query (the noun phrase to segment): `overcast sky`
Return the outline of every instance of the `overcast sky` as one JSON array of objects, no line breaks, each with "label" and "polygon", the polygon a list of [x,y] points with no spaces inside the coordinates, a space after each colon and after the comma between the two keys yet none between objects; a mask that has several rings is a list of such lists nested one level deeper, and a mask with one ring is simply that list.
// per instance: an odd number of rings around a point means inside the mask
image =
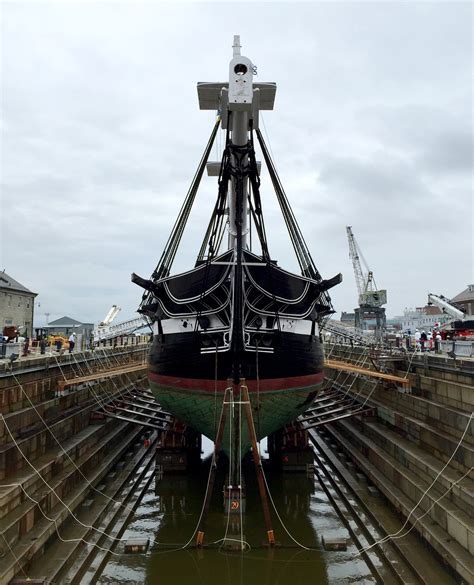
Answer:
[{"label": "overcast sky", "polygon": [[[120,319],[131,318],[141,299],[141,289],[130,283],[131,271],[148,278],[156,264],[208,139],[214,120],[213,112],[198,110],[197,81],[226,81],[234,34],[241,34],[242,52],[259,68],[256,80],[277,82],[276,110],[264,113],[265,130],[283,184],[319,270],[326,279],[341,271],[345,281],[331,293],[337,313],[354,310],[358,299],[344,226],[351,225],[379,287],[388,290],[387,315],[401,314],[405,307],[424,306],[428,291],[454,297],[473,281],[473,245],[472,4],[459,2],[181,3],[134,2],[2,3],[2,68],[1,269],[38,294],[37,323],[68,315],[84,322],[101,320],[113,303],[123,307]],[[177,271],[192,268],[217,191],[215,179],[206,178],[175,266]],[[262,189],[270,251],[282,267],[296,268],[265,172]]]}]

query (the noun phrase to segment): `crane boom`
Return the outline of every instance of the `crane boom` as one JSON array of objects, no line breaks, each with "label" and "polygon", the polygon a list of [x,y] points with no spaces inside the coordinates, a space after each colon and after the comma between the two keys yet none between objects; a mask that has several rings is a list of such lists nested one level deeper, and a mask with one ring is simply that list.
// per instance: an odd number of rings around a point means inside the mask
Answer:
[{"label": "crane boom", "polygon": [[114,304],[109,311],[104,319],[100,324],[99,326],[105,326],[110,325],[117,315],[121,310],[121,308]]},{"label": "crane boom", "polygon": [[361,266],[358,246],[355,240],[352,230],[351,226],[346,226],[347,233],[349,245],[349,254],[352,261],[355,277],[357,287],[359,296],[363,294],[364,290],[364,277]]},{"label": "crane boom", "polygon": [[430,293],[428,295],[428,305],[433,304],[440,308],[444,313],[449,315],[455,319],[465,319],[465,313],[460,309],[451,301],[442,295],[437,295]]},{"label": "crane boom", "polygon": [[[349,245],[349,254],[352,261],[356,283],[359,295],[359,306],[363,306],[380,307],[387,303],[387,295],[386,290],[377,290],[373,273],[368,267],[366,262],[353,234],[351,225],[346,227]],[[363,272],[361,264],[361,258],[367,270],[367,275]]]}]

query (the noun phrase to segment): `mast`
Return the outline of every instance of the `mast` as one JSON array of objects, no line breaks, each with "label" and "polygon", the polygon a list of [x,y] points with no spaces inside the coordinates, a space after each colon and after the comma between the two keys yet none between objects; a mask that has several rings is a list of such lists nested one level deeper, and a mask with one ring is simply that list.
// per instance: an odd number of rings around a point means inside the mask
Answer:
[{"label": "mast", "polygon": [[[229,194],[229,248],[233,248],[237,252],[238,244],[237,239],[241,238],[242,249],[246,247],[246,237],[248,232],[247,223],[248,211],[247,206],[248,176],[243,172],[248,163],[248,156],[241,147],[246,147],[248,143],[249,120],[252,116],[253,88],[253,65],[250,59],[241,55],[240,35],[234,35],[233,57],[229,65],[229,88],[228,103],[231,149],[231,159],[235,173],[231,180],[231,188]],[[240,201],[241,192],[244,198]]]},{"label": "mast", "polygon": [[249,125],[249,119],[252,109],[253,87],[253,65],[249,59],[241,55],[240,35],[234,36],[233,57],[229,65],[229,91],[228,102],[230,133],[230,144],[227,145],[231,152],[232,175],[229,196],[229,248],[234,249],[234,265],[232,277],[232,315],[231,348],[233,355],[233,363],[232,376],[235,383],[239,383],[241,376],[241,356],[244,349],[243,336],[243,287],[242,254],[246,244],[247,228],[248,157],[247,150]]},{"label": "mast", "polygon": [[[276,84],[267,82],[252,83],[255,68],[250,59],[241,54],[240,35],[234,35],[233,56],[229,64],[229,77],[227,82],[221,83],[198,82],[198,94],[200,109],[211,110],[218,110],[221,118],[221,127],[228,130],[226,149],[230,162],[230,176],[227,187],[227,202],[229,218],[228,225],[228,248],[234,251],[232,273],[231,302],[232,312],[230,338],[233,357],[233,366],[232,377],[237,384],[240,378],[240,361],[244,348],[243,321],[243,284],[242,255],[247,245],[248,226],[249,154],[251,147],[249,136],[250,130],[257,130],[259,126],[259,110],[273,110],[276,88]],[[209,174],[213,174],[214,163],[209,163],[208,169]]]}]

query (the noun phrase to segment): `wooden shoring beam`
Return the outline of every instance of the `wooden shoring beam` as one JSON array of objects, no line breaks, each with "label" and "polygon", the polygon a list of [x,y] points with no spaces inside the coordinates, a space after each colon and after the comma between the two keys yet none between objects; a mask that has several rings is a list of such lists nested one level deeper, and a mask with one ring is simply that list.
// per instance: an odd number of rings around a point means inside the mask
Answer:
[{"label": "wooden shoring beam", "polygon": [[267,537],[269,546],[273,547],[275,544],[275,539],[268,502],[262,464],[258,447],[249,393],[248,388],[245,383],[245,380],[240,380],[240,386],[241,390],[240,397],[243,406],[247,421],[249,436],[251,441],[253,458],[255,466],[263,512],[267,531]]},{"label": "wooden shoring beam", "polygon": [[119,369],[115,369],[108,371],[97,372],[90,375],[64,380],[58,381],[58,389],[63,390],[67,387],[81,384],[90,381],[105,379],[130,373],[146,371],[149,366],[140,364]]},{"label": "wooden shoring beam", "polygon": [[155,405],[159,404],[157,400],[153,398],[154,399],[148,399],[143,397],[139,394],[138,394],[134,391],[133,390],[131,395],[133,398],[135,400],[146,405]]},{"label": "wooden shoring beam", "polygon": [[159,406],[159,402],[155,399],[151,400],[147,400],[140,397],[135,394],[131,394],[130,399],[137,403],[137,404],[142,405],[145,407],[151,407],[151,408]]},{"label": "wooden shoring beam", "polygon": [[304,422],[302,423],[304,430],[308,430],[326,424],[331,423],[347,418],[357,415],[363,415],[374,410],[373,408],[360,408],[360,409],[337,416],[329,418],[328,420],[319,420],[313,423],[308,423]]},{"label": "wooden shoring beam", "polygon": [[321,404],[315,403],[301,416],[305,417],[314,412],[328,410],[326,409],[331,408],[345,402],[350,404],[354,400],[350,397],[342,397],[337,400],[333,400],[327,404]]},{"label": "wooden shoring beam", "polygon": [[335,390],[331,394],[327,394],[321,395],[315,399],[313,403],[311,404],[317,405],[317,404],[329,402],[333,400],[340,395],[340,392]]},{"label": "wooden shoring beam", "polygon": [[354,405],[354,400],[349,404],[345,404],[337,408],[334,408],[330,410],[327,410],[316,413],[311,412],[307,415],[303,415],[303,417],[299,419],[302,422],[304,422],[316,419],[316,418],[324,416],[350,408],[352,406],[358,406],[359,404]]},{"label": "wooden shoring beam", "polygon": [[154,402],[154,407],[146,405],[138,404],[134,401],[128,400],[119,400],[122,404],[139,407],[140,409],[164,416],[171,416],[171,414],[161,409],[158,402]]},{"label": "wooden shoring beam", "polygon": [[115,406],[114,404],[108,404],[107,407],[115,411],[124,412],[130,414],[135,414],[135,415],[154,419],[159,420],[166,420],[168,417],[168,415],[164,416],[160,416],[160,413],[153,414],[141,412],[136,410],[124,408],[119,406]]},{"label": "wooden shoring beam", "polygon": [[152,428],[156,430],[167,431],[169,430],[166,424],[161,425],[155,424],[145,421],[137,420],[132,418],[114,414],[109,412],[105,410],[103,412],[106,417],[115,419],[143,426]]},{"label": "wooden shoring beam", "polygon": [[325,360],[324,367],[331,369],[353,373],[376,378],[392,382],[404,387],[408,388],[412,385],[408,378],[404,378],[390,374],[388,374],[371,370],[345,362],[337,360]]}]

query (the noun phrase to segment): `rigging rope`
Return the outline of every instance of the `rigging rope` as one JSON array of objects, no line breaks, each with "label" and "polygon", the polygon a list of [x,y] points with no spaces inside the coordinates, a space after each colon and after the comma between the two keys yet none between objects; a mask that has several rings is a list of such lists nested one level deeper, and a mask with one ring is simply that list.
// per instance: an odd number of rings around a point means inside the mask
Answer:
[{"label": "rigging rope", "polygon": [[[159,261],[152,275],[152,280],[156,280],[165,277],[169,274],[172,265],[194,202],[198,189],[201,180],[220,124],[220,118],[218,115],[207,145],[185,199]],[[153,296],[151,292],[145,291],[143,295],[139,310],[145,310],[150,301]]]}]

